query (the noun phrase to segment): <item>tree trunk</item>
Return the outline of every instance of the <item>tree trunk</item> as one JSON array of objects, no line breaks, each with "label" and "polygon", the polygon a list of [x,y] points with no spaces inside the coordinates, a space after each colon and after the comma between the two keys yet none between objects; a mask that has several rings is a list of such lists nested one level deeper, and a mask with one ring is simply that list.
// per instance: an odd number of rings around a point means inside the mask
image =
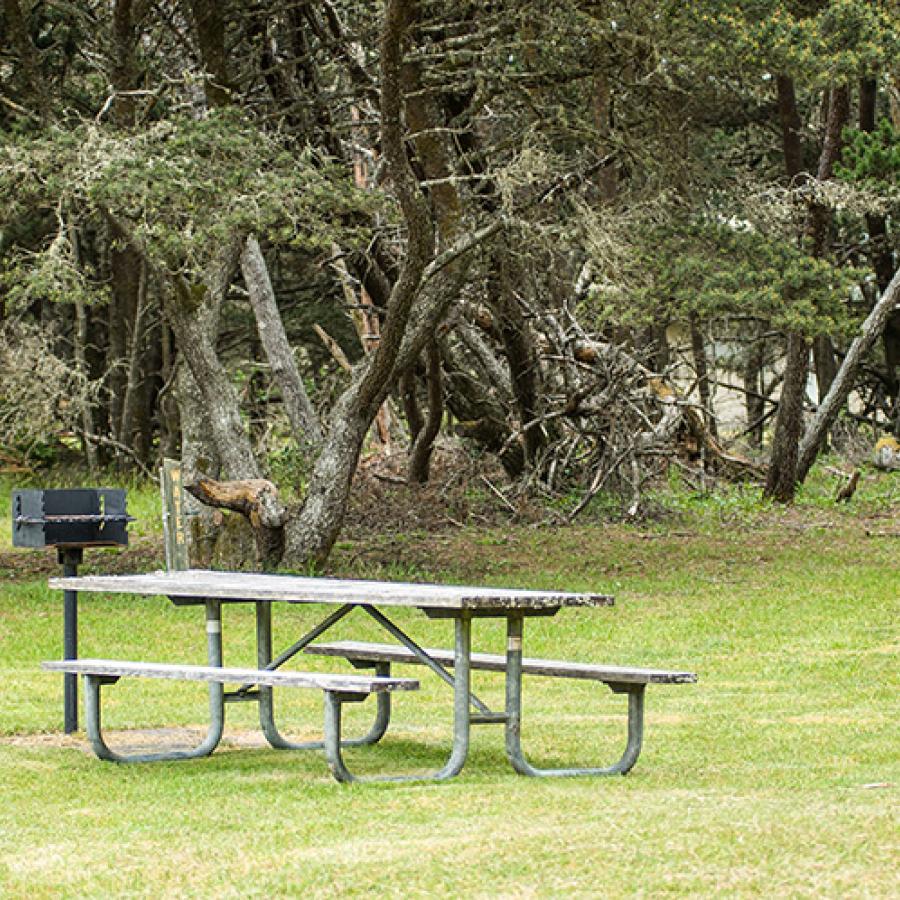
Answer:
[{"label": "tree trunk", "polygon": [[193,18],[201,61],[205,70],[204,89],[208,105],[212,107],[225,106],[231,102],[231,87],[228,69],[228,55],[225,42],[225,33],[224,4],[211,0],[191,0],[191,13]]},{"label": "tree trunk", "polygon": [[804,156],[802,140],[802,122],[797,107],[794,83],[792,78],[780,75],[776,79],[778,110],[782,136],[782,144],[786,174],[790,180],[794,180],[804,169]]},{"label": "tree trunk", "polygon": [[[777,416],[769,471],[764,495],[782,502],[790,502],[793,498],[797,483],[798,442],[802,431],[802,416],[809,362],[809,345],[806,337],[799,333],[789,333],[785,374]],[[815,177],[821,182],[831,179],[841,148],[841,132],[849,117],[849,90],[844,84],[830,90],[825,134]],[[811,255],[817,257],[824,256],[827,245],[830,210],[814,201],[810,209],[806,224],[804,237]],[[793,131],[790,103],[792,96],[784,95],[779,82],[779,110],[782,117],[783,132],[788,139]],[[785,159],[789,174],[796,151],[795,147],[785,144]]]},{"label": "tree trunk", "polygon": [[333,409],[324,443],[311,475],[307,495],[299,515],[289,520],[286,527],[286,559],[292,566],[312,562],[320,564],[327,558],[342,527],[351,483],[363,441],[377,409],[361,402],[360,388],[356,386],[343,394]]},{"label": "tree trunk", "polygon": [[139,74],[135,54],[138,31],[133,20],[133,0],[115,0],[113,7],[111,21],[111,54],[110,81],[117,95],[113,104],[113,122],[122,127],[130,127],[134,125],[136,117],[136,109],[135,98],[129,93],[138,87]]},{"label": "tree trunk", "polygon": [[[842,85],[832,88],[829,99],[824,141],[817,171],[817,178],[820,182],[830,180],[842,146],[842,132],[849,119],[849,88]],[[837,370],[832,341],[828,335],[817,335],[812,343],[819,399],[826,397]],[[812,255],[821,258],[825,253],[828,241],[828,233],[832,218],[831,210],[817,203],[813,203],[807,225],[807,235]]]},{"label": "tree trunk", "polygon": [[274,568],[281,560],[284,550],[284,534],[285,510],[279,499],[276,486],[270,481],[263,479],[221,482],[200,476],[196,481],[186,485],[185,490],[194,498],[209,507],[226,509],[239,513],[249,522],[256,540],[257,560],[264,569]]},{"label": "tree trunk", "polygon": [[160,451],[163,458],[173,458],[179,455],[179,448],[181,428],[177,398],[176,383],[177,377],[175,355],[171,330],[164,319],[160,324],[160,373],[162,384],[158,397],[158,404],[160,435]]},{"label": "tree trunk", "polygon": [[705,424],[709,432],[713,437],[717,437],[717,424],[712,408],[708,359],[704,339],[697,315],[692,313],[690,317],[690,333],[692,353],[697,383],[697,388]]},{"label": "tree trunk", "polygon": [[510,268],[515,264],[508,250],[504,246],[500,251],[499,266],[500,278],[493,304],[496,311],[500,335],[509,368],[509,381],[517,408],[526,464],[530,466],[535,464],[545,444],[545,433],[542,427],[525,427],[539,418],[538,379],[539,365],[534,349],[535,343],[514,292]]},{"label": "tree trunk", "polygon": [[893,310],[900,293],[900,270],[898,270],[889,285],[863,324],[859,334],[852,342],[828,394],[821,402],[815,417],[803,437],[797,464],[797,480],[802,483],[812,465],[830,427],[845,403],[853,387],[854,379],[862,358],[868,352],[883,330],[889,315]]},{"label": "tree trunk", "polygon": [[148,273],[145,261],[141,258],[139,266],[139,277],[135,313],[133,322],[121,415],[117,436],[118,441],[127,446],[132,447],[133,425],[140,414],[138,407],[145,399],[141,390],[143,375],[141,368],[146,326],[146,319],[148,311],[147,284]]},{"label": "tree trunk", "polygon": [[[900,435],[900,377],[897,370],[900,365],[900,309],[890,313],[882,334],[882,340],[886,364],[886,376],[888,401],[897,416],[894,425],[895,434]],[[878,286],[883,294],[887,290],[894,271],[893,252],[889,239],[886,218],[882,215],[867,214],[866,220],[871,248],[872,263]],[[873,79],[863,79],[860,86],[860,107],[859,114],[860,130],[870,133],[875,130],[876,116],[877,82]],[[900,129],[900,116],[895,116],[894,126]],[[892,104],[895,99],[891,94]]]},{"label": "tree trunk", "polygon": [[440,353],[436,342],[432,341],[426,349],[427,383],[427,394],[428,398],[427,415],[424,425],[419,431],[413,443],[408,468],[408,480],[412,483],[426,483],[429,478],[430,463],[435,440],[439,433],[443,415],[443,396]]},{"label": "tree trunk", "polygon": [[773,439],[771,457],[763,496],[785,503],[793,500],[797,482],[798,441],[803,430],[803,410],[809,363],[809,343],[801,334],[793,333],[788,336],[787,356],[784,377]]},{"label": "tree trunk", "polygon": [[205,296],[207,288],[197,285],[180,284],[176,292],[171,292],[167,300],[167,315],[174,332],[179,350],[202,397],[211,438],[222,465],[224,475],[231,480],[260,477],[260,469],[251,447],[247,431],[241,419],[237,394],[218,356],[209,331],[201,322],[211,312],[202,308],[205,301],[196,299],[196,295]]},{"label": "tree trunk", "polygon": [[[83,300],[75,299],[75,320],[73,332],[73,352],[76,369],[83,378],[90,378],[86,350],[88,338],[88,324],[86,310]],[[82,427],[84,432],[82,444],[89,476],[93,478],[97,472],[98,462],[95,442],[96,430],[92,405],[84,401],[81,410]],[[77,228],[70,221],[67,225],[68,237],[72,254],[76,264],[80,264],[81,250]]]},{"label": "tree trunk", "polygon": [[404,411],[410,435],[410,443],[414,444],[420,431],[425,426],[418,400],[417,393],[417,380],[414,365],[404,372],[400,385]]},{"label": "tree trunk", "polygon": [[[261,472],[240,414],[238,396],[217,354],[215,345],[219,309],[237,267],[240,245],[235,241],[225,247],[206,273],[204,283],[189,285],[180,278],[166,298],[166,313],[173,330],[181,357],[179,396],[183,437],[182,466],[185,482],[194,481],[211,473],[227,480],[260,480]],[[206,508],[201,508],[201,514],[191,520],[191,562],[199,566],[223,565],[233,568],[272,566],[277,562],[273,554],[284,546],[280,540],[271,541],[270,522],[250,522],[249,528],[241,518],[226,519]]]},{"label": "tree trunk", "polygon": [[285,331],[265,261],[258,242],[254,236],[247,238],[241,253],[241,267],[263,348],[273,377],[281,392],[286,412],[298,446],[314,449],[322,443],[322,432],[318,417],[306,391]]},{"label": "tree trunk", "polygon": [[819,401],[825,397],[830,389],[837,372],[837,365],[833,343],[829,335],[817,335],[813,342],[813,355]]},{"label": "tree trunk", "polygon": [[128,247],[109,247],[111,288],[107,311],[108,338],[106,368],[109,393],[109,427],[112,435],[118,435],[121,430],[127,376],[126,362],[128,354],[127,323],[133,319],[137,289],[137,273],[142,265],[140,256]]},{"label": "tree trunk", "polygon": [[288,523],[286,556],[295,564],[303,559],[321,563],[327,557],[342,526],[352,477],[366,433],[399,370],[406,369],[415,357],[403,360],[404,348],[418,352],[418,347],[410,347],[408,330],[416,301],[420,296],[426,268],[434,255],[435,229],[430,210],[413,174],[404,144],[402,81],[403,58],[402,45],[416,5],[408,0],[387,0],[384,8],[380,45],[380,70],[381,144],[387,175],[393,185],[407,230],[406,250],[397,279],[393,285],[378,346],[362,365],[359,374],[333,407],[325,442],[311,474],[308,492],[299,515]]},{"label": "tree trunk", "polygon": [[[30,35],[28,25],[19,0],[3,0],[3,9],[8,40],[18,59],[23,86],[32,103],[32,107],[26,111],[40,122],[46,115],[49,107],[45,83],[40,69],[38,51]],[[13,64],[13,74],[17,67]]]}]

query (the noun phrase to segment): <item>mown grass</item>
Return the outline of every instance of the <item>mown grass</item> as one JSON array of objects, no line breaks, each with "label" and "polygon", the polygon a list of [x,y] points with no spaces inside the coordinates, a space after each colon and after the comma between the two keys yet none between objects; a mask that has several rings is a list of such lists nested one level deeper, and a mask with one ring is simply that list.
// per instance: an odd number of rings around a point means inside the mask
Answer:
[{"label": "mown grass", "polygon": [[[898,620],[898,511],[878,499],[897,487],[886,477],[864,520],[813,501],[790,512],[699,508],[668,529],[589,526],[565,529],[464,530],[440,535],[392,535],[341,544],[330,568],[337,573],[615,592],[614,609],[562,612],[554,619],[530,621],[525,636],[527,654],[696,669],[700,684],[649,689],[645,752],[628,778],[536,781],[519,778],[505,765],[499,729],[474,729],[471,757],[460,779],[445,785],[339,786],[331,780],[319,753],[277,753],[250,741],[254,711],[249,705],[227,707],[229,743],[208,760],[128,767],[105,765],[86,752],[80,740],[60,738],[60,683],[37,664],[59,653],[60,604],[41,581],[4,580],[0,600],[0,667],[8,690],[0,714],[0,761],[4,772],[0,818],[0,894],[11,897],[108,896],[686,896],[891,897],[899,894],[897,822]],[[526,746],[541,764],[603,761],[615,755],[623,738],[622,700],[595,686],[537,679],[526,684]],[[84,597],[81,604],[82,654],[203,661],[202,614],[158,599]],[[347,752],[359,772],[438,767],[445,757],[449,719],[447,690],[416,667],[406,670],[422,680],[422,691],[397,700],[394,726],[378,748]],[[148,682],[116,685],[108,691],[107,724],[111,729],[198,725],[206,712],[202,687]],[[288,731],[313,737],[321,724],[321,699],[297,690],[278,699]],[[251,611],[231,606],[225,610],[226,659],[236,664],[253,660]],[[398,618],[422,643],[447,643],[449,627],[411,612]],[[276,637],[281,645],[314,620],[313,609],[277,610]],[[477,648],[499,651],[503,637],[497,622],[476,622]],[[373,623],[351,617],[334,637],[380,637]],[[502,683],[480,672],[475,686],[488,703],[502,704]],[[353,708],[348,729],[363,730],[368,710]],[[311,659],[308,665],[331,669],[336,664]]]}]

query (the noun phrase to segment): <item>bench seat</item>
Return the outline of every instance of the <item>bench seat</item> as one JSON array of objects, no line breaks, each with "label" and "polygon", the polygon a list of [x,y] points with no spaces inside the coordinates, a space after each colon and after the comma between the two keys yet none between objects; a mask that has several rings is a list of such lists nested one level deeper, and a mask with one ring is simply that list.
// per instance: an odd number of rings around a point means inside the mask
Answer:
[{"label": "bench seat", "polygon": [[[96,755],[103,760],[122,763],[169,761],[198,758],[211,754],[221,739],[224,726],[224,684],[233,683],[257,687],[257,698],[274,686],[322,690],[326,701],[325,741],[307,743],[305,747],[325,749],[330,768],[331,759],[339,757],[341,744],[340,720],[329,714],[330,709],[343,703],[361,701],[371,694],[377,695],[381,727],[374,739],[380,737],[386,724],[391,692],[416,690],[420,685],[417,680],[380,675],[356,675],[213,666],[187,665],[119,660],[82,658],[84,659],[44,661],[43,669],[83,676],[85,681],[86,729],[88,738]],[[159,752],[123,754],[110,748],[102,734],[101,689],[123,677],[135,677],[204,682],[209,683],[210,722],[206,736],[197,746],[189,749],[171,749]],[[346,745],[355,745],[361,741],[349,741]]]},{"label": "bench seat", "polygon": [[378,676],[368,676],[226,667],[140,662],[100,659],[78,659],[74,660],[48,661],[42,663],[43,668],[54,671],[111,678],[126,677],[139,677],[223,683],[248,683],[257,685],[308,688],[347,693],[366,694],[402,690],[416,690],[420,684],[415,679]]},{"label": "bench seat", "polygon": [[[523,674],[599,681],[609,684],[664,684],[693,683],[697,681],[697,674],[689,672],[615,666],[533,658],[523,658],[522,663]],[[421,660],[407,648],[399,645],[350,641],[314,644],[304,649],[306,653],[331,657],[342,657],[351,662],[364,663],[385,662],[411,664],[421,664]],[[506,657],[500,654],[471,653],[471,669],[504,672],[506,668]],[[428,649],[424,651],[441,665],[451,667],[455,664],[453,651],[441,649]]]}]

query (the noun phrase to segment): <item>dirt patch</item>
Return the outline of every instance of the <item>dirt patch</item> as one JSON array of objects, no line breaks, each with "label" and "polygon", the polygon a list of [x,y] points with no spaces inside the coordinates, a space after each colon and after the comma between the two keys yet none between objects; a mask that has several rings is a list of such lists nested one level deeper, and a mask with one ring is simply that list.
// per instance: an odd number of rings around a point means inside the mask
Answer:
[{"label": "dirt patch", "polygon": [[[116,730],[104,731],[104,737],[115,751],[125,753],[146,753],[167,750],[180,750],[195,747],[202,741],[206,733],[204,729],[185,727],[167,727],[163,728]],[[93,753],[84,734],[40,733],[42,734],[0,736],[0,745],[28,749],[76,749]],[[220,743],[219,748],[261,748],[269,746],[260,731],[230,729]],[[317,739],[311,735],[310,740]]]}]

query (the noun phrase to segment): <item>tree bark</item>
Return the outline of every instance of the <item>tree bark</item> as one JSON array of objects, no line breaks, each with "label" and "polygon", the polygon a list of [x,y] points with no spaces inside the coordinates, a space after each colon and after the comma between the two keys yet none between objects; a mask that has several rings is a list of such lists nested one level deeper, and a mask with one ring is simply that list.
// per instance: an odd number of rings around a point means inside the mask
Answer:
[{"label": "tree bark", "polygon": [[817,335],[813,341],[813,359],[819,400],[821,401],[830,389],[837,372],[834,344],[828,335]]},{"label": "tree bark", "polygon": [[134,422],[139,416],[138,406],[144,398],[140,389],[143,376],[141,366],[146,327],[146,318],[148,310],[148,293],[147,282],[148,274],[146,262],[140,257],[136,308],[133,322],[122,406],[122,412],[117,435],[119,442],[127,446],[131,446]]},{"label": "tree bark", "polygon": [[250,236],[245,242],[241,252],[240,263],[250,302],[255,317],[260,338],[273,377],[281,392],[286,412],[298,446],[316,449],[322,442],[322,431],[318,417],[306,391],[285,331],[265,261],[256,237]]},{"label": "tree bark", "polygon": [[3,8],[9,42],[18,58],[23,86],[31,104],[29,108],[22,110],[42,122],[48,113],[48,100],[45,82],[40,69],[38,53],[29,31],[28,25],[19,0],[3,0]]},{"label": "tree bark", "polygon": [[272,482],[262,479],[222,482],[200,476],[195,482],[185,485],[185,490],[198,501],[209,507],[222,508],[237,512],[246,518],[252,528],[257,544],[257,558],[264,568],[274,568],[281,560],[284,550],[284,526],[286,514],[278,496],[278,490]]},{"label": "tree bark", "polygon": [[[88,321],[84,301],[76,298],[75,305],[75,326],[73,332],[73,354],[76,368],[83,378],[90,378],[86,350],[88,336]],[[81,408],[82,427],[84,432],[82,442],[88,474],[92,478],[96,475],[98,464],[96,445],[92,439],[97,435],[92,405],[84,401]],[[76,263],[80,262],[80,243],[78,231],[70,221],[67,225],[72,253]]]},{"label": "tree bark", "polygon": [[435,440],[439,433],[443,415],[443,393],[441,371],[441,358],[437,343],[433,340],[426,349],[427,385],[428,406],[426,420],[413,442],[408,469],[408,480],[412,483],[425,484],[429,478],[430,464]]},{"label": "tree bark", "polygon": [[538,374],[540,369],[534,349],[535,343],[514,292],[510,268],[514,265],[507,247],[502,247],[499,252],[499,283],[493,304],[496,311],[500,335],[509,368],[509,381],[515,400],[524,449],[525,463],[530,466],[536,463],[545,444],[545,433],[543,427],[524,427],[538,418],[540,414]]},{"label": "tree bark", "polygon": [[792,182],[804,169],[804,156],[802,138],[802,123],[797,106],[793,79],[779,74],[776,79],[778,110],[782,136],[782,144],[786,174]]},{"label": "tree bark", "polygon": [[112,11],[111,24],[111,44],[110,81],[117,94],[113,106],[113,119],[120,127],[129,127],[134,125],[136,117],[135,97],[128,94],[138,86],[139,71],[135,57],[135,52],[138,35],[134,20],[134,5],[132,0],[115,0]]},{"label": "tree bark", "polygon": [[[817,171],[817,181],[823,182],[831,179],[842,145],[842,132],[849,119],[849,87],[842,85],[833,87],[830,93],[824,141]],[[827,335],[817,335],[813,341],[813,352],[819,399],[826,397],[837,370],[831,338]],[[813,202],[807,226],[807,235],[812,255],[821,258],[825,253],[828,241],[828,233],[832,218],[831,209]]]},{"label": "tree bark", "polygon": [[765,359],[763,336],[764,328],[759,328],[758,333],[751,337],[747,350],[744,369],[745,402],[747,415],[747,425],[750,444],[758,449],[762,446],[764,433],[765,401],[765,389],[763,375]]},{"label": "tree bark", "polygon": [[[897,370],[900,365],[900,309],[890,312],[882,334],[882,340],[885,357],[888,401],[896,411],[895,432],[900,436],[900,377]],[[889,239],[886,218],[881,215],[867,214],[866,220],[871,248],[872,263],[878,286],[882,293],[886,291],[894,271],[893,252]],[[860,107],[859,116],[860,130],[869,133],[875,130],[876,116],[877,82],[873,79],[863,79],[860,86]],[[895,127],[900,127],[900,117],[896,117]]]},{"label": "tree bark", "polygon": [[213,312],[202,307],[210,302],[206,298],[209,290],[204,284],[189,285],[179,279],[175,291],[168,292],[166,308],[167,316],[175,334],[178,348],[203,399],[211,438],[227,478],[232,479],[260,478],[260,468],[251,448],[247,431],[241,419],[237,394],[217,354],[209,329],[203,327],[202,319]]},{"label": "tree bark", "polygon": [[212,107],[225,106],[231,102],[231,86],[228,69],[228,56],[225,43],[225,22],[223,4],[214,0],[191,0],[190,9],[196,31],[201,62],[205,70],[204,89],[208,105]]},{"label": "tree bark", "polygon": [[411,367],[402,375],[400,386],[404,411],[410,435],[410,443],[414,444],[419,433],[424,426],[424,422],[418,400],[417,393],[417,382],[415,370]]},{"label": "tree bark", "polygon": [[809,363],[809,343],[801,334],[793,333],[788,336],[787,354],[784,377],[772,445],[772,450],[764,492],[764,496],[785,503],[792,501],[796,490],[797,479],[798,442],[803,429],[803,410]]}]

